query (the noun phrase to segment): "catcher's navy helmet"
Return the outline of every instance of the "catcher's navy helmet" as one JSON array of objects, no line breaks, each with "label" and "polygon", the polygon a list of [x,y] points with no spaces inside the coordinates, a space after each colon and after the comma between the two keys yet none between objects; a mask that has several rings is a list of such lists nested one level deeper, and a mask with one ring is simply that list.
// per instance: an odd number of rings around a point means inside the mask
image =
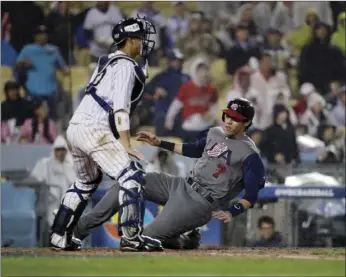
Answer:
[{"label": "catcher's navy helmet", "polygon": [[156,34],[155,26],[144,17],[142,18],[138,17],[136,18],[130,18],[122,20],[115,25],[112,30],[112,37],[114,41],[113,45],[117,45],[123,41],[128,38],[138,38],[142,39],[142,43],[141,56],[143,57],[147,57],[153,49],[155,45],[155,41],[149,39],[151,34]]},{"label": "catcher's navy helmet", "polygon": [[227,108],[222,110],[223,112],[222,116],[222,120],[225,121],[225,116],[226,114],[236,121],[241,122],[250,122],[250,126],[254,116],[255,112],[253,104],[248,100],[243,98],[237,98],[233,100],[232,100],[228,103]]}]

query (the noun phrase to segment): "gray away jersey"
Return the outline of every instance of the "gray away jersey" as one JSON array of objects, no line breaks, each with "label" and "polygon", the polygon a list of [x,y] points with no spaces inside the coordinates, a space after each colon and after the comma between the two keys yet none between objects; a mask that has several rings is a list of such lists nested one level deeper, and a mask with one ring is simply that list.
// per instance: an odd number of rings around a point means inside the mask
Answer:
[{"label": "gray away jersey", "polygon": [[228,138],[221,127],[214,127],[209,130],[206,141],[206,145],[203,152],[202,157],[198,159],[192,171],[192,176],[195,181],[208,188],[212,192],[212,196],[221,202],[228,201],[237,196],[244,187],[242,180],[243,176],[242,168],[243,162],[248,156],[254,153],[259,153],[253,141],[248,136],[244,136],[236,138]]}]

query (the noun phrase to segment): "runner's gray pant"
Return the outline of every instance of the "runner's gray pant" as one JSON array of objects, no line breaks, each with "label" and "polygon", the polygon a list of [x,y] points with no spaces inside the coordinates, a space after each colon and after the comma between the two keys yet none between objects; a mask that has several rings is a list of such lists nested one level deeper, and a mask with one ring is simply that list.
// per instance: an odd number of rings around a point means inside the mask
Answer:
[{"label": "runner's gray pant", "polygon": [[[210,200],[210,193],[205,189],[201,188],[195,191],[185,178],[177,177],[162,173],[147,173],[145,178],[144,195],[145,200],[164,206],[161,212],[151,223],[144,227],[143,235],[158,239],[162,241],[177,236],[191,230],[205,225],[211,218],[212,211],[218,207],[217,203]],[[74,231],[76,237],[83,239],[89,235],[95,228],[107,221],[118,212],[119,208],[118,193],[119,195],[119,185],[115,184],[95,206],[91,212],[86,214],[81,217]]]}]

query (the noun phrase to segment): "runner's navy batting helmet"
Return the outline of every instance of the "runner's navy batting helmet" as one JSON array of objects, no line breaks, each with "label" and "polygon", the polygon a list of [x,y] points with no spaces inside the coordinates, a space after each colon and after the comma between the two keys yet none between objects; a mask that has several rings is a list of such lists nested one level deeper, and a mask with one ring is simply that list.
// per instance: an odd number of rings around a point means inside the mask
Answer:
[{"label": "runner's navy batting helmet", "polygon": [[222,120],[225,121],[225,117],[226,113],[229,116],[234,120],[240,122],[250,122],[250,126],[254,116],[255,112],[253,104],[248,100],[243,98],[237,98],[233,100],[232,100],[228,103],[227,108],[222,110],[223,112],[222,116]]},{"label": "runner's navy batting helmet", "polygon": [[154,48],[156,42],[150,39],[150,35],[156,34],[155,26],[144,17],[142,18],[138,17],[136,18],[130,18],[122,20],[115,25],[112,30],[112,37],[114,41],[113,45],[117,45],[124,41],[125,39],[130,38],[140,38],[142,41],[141,57],[147,57]]}]

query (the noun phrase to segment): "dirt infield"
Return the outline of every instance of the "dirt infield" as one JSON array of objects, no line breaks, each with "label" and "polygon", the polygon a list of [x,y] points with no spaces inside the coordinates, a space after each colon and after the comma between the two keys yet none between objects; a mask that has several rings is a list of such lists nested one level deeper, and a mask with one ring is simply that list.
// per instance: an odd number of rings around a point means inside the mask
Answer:
[{"label": "dirt infield", "polygon": [[75,252],[67,251],[58,251],[48,248],[1,248],[1,256],[67,256],[84,257],[88,256],[95,257],[110,257],[114,256],[137,255],[172,255],[196,257],[203,256],[217,256],[238,257],[261,258],[280,258],[303,259],[345,260],[345,249],[339,249],[303,248],[260,248],[216,248],[202,249],[191,251],[179,251],[167,250],[163,252],[139,253],[125,253],[115,248],[90,248]]}]

